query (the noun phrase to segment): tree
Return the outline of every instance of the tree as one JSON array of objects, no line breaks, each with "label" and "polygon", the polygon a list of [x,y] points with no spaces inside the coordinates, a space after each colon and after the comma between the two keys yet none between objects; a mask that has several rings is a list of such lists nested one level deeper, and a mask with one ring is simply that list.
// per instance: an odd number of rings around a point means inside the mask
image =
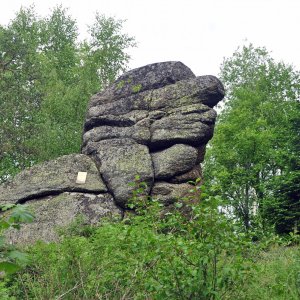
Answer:
[{"label": "tree", "polygon": [[294,147],[298,143],[299,129],[295,124],[299,124],[300,113],[299,108],[300,80],[299,72],[295,71],[292,67],[282,63],[275,62],[265,48],[256,48],[251,44],[236,51],[231,58],[225,59],[221,67],[221,78],[225,86],[227,94],[224,107],[218,120],[214,137],[210,145],[205,164],[205,173],[207,180],[218,187],[219,191],[228,202],[228,206],[233,209],[234,213],[243,223],[246,230],[252,225],[257,214],[272,224],[277,221],[266,212],[273,207],[278,198],[276,191],[280,186],[276,183],[280,178],[288,176],[293,169],[300,151]]},{"label": "tree", "polygon": [[[78,44],[76,49],[75,38],[75,23],[70,17],[66,15],[66,11],[59,7],[53,11],[53,16],[46,23],[46,28],[55,28],[54,32],[48,30],[47,40],[53,41],[46,48],[46,56],[50,58],[50,65],[55,67],[50,70],[45,87],[46,93],[40,111],[35,117],[35,123],[40,124],[38,133],[31,144],[35,151],[37,161],[49,160],[58,156],[80,151],[82,128],[88,101],[93,93],[97,92],[116,79],[119,74],[125,70],[130,57],[126,52],[127,48],[134,46],[134,38],[122,33],[122,21],[104,17],[96,13],[96,20],[89,30],[91,38]],[[55,56],[59,48],[59,57]],[[56,60],[57,66],[51,62]]]},{"label": "tree", "polygon": [[22,8],[7,26],[0,26],[0,120],[1,124],[0,133],[0,182],[5,180],[27,166],[62,155],[80,151],[82,127],[88,101],[91,95],[102,89],[124,71],[130,58],[126,51],[130,47],[135,46],[134,39],[126,34],[122,33],[122,27],[123,21],[105,17],[97,14],[94,24],[90,28],[91,38],[82,42],[78,41],[78,32],[76,21],[68,14],[68,10],[58,6],[53,9],[49,17],[39,18],[35,13],[34,7]]},{"label": "tree", "polygon": [[290,135],[289,144],[290,152],[294,154],[287,158],[289,164],[287,165],[288,171],[283,174],[276,176],[271,184],[271,188],[275,191],[273,197],[266,202],[264,206],[264,214],[268,219],[272,220],[275,225],[276,232],[283,234],[287,234],[291,232],[300,233],[300,157],[300,104],[295,106],[294,115],[290,118],[291,130],[292,134]]},{"label": "tree", "polygon": [[134,38],[131,37],[126,34],[122,33],[123,20],[116,20],[112,18],[107,18],[103,15],[96,13],[95,22],[89,27],[89,31],[91,38],[82,45],[85,50],[85,61],[90,68],[93,74],[93,78],[97,78],[100,83],[104,87],[113,82],[120,73],[125,71],[130,57],[125,50],[129,47],[135,46]]},{"label": "tree", "polygon": [[38,55],[36,50],[39,42],[38,33],[38,22],[33,10],[29,9],[21,9],[15,18],[7,27],[0,26],[0,121],[1,125],[0,132],[0,178],[3,179],[28,165],[31,159],[29,150],[25,142],[31,135],[33,129],[31,125],[32,119],[40,104],[41,96],[41,90],[39,87],[39,82],[41,78],[41,70],[37,59]]}]

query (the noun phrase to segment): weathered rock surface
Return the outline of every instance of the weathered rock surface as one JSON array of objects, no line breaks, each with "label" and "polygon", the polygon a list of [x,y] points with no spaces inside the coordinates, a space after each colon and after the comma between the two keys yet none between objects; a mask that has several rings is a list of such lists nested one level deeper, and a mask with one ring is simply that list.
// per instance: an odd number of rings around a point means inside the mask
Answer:
[{"label": "weathered rock surface", "polygon": [[[71,192],[87,192],[96,193],[107,192],[107,189],[100,176],[97,167],[91,158],[82,154],[72,154],[70,155],[63,156],[57,159],[37,165],[25,170],[18,174],[10,181],[0,186],[0,203],[21,203],[31,199],[49,195],[58,194],[66,191]],[[76,184],[77,173],[81,171],[89,172],[85,184]]]},{"label": "weathered rock surface", "polygon": [[[23,171],[16,176],[10,181],[0,186],[0,204],[9,203],[26,203],[33,212],[36,217],[34,223],[28,224],[23,224],[20,231],[12,230],[8,233],[8,238],[11,242],[26,243],[31,243],[37,240],[52,241],[59,239],[55,228],[69,225],[78,216],[82,217],[90,224],[95,224],[104,216],[116,215],[121,217],[122,211],[117,207],[111,194],[107,193],[107,189],[93,160],[89,157],[83,154],[71,154],[59,158],[55,160],[44,163]],[[80,184],[76,183],[78,172],[87,172],[86,182]]]},{"label": "weathered rock surface", "polygon": [[191,146],[183,144],[178,144],[164,150],[156,152],[152,154],[153,165],[155,174],[155,180],[164,179],[169,179],[175,176],[186,172],[190,170],[195,166],[198,155],[197,149]]},{"label": "weathered rock surface", "polygon": [[166,205],[172,204],[173,203],[185,197],[189,194],[189,191],[192,187],[188,183],[184,183],[176,184],[165,182],[156,182],[153,187],[152,192],[152,197],[160,201]]},{"label": "weathered rock surface", "polygon": [[134,181],[135,175],[140,175],[142,180],[147,182],[149,186],[149,192],[156,195],[157,187],[156,182],[162,180],[168,182],[168,193],[160,193],[165,197],[176,198],[178,188],[175,184],[180,184],[186,180],[195,180],[197,175],[201,175],[199,164],[203,161],[206,143],[212,138],[216,114],[212,107],[224,97],[224,89],[220,81],[215,76],[204,76],[196,77],[189,68],[179,62],[164,62],[150,65],[133,70],[123,75],[105,91],[92,97],[88,109],[84,127],[82,152],[95,158],[98,163],[101,174],[107,185],[108,189],[114,196],[116,202],[124,208],[133,188],[128,186],[128,182]]},{"label": "weathered rock surface", "polygon": [[[145,192],[168,205],[188,194],[191,187],[187,182],[201,176],[201,163],[204,158],[206,144],[212,138],[216,114],[213,108],[224,96],[223,84],[214,76],[195,76],[190,69],[180,62],[164,62],[145,66],[125,73],[109,87],[91,98],[85,120],[82,141],[82,154],[72,154],[33,167],[20,173],[10,182],[0,186],[0,203],[26,203],[36,211],[37,220],[33,224],[25,225],[19,233],[11,232],[10,239],[25,242],[41,239],[49,241],[58,238],[53,227],[67,225],[78,215],[84,215],[90,223],[95,223],[103,216],[110,214],[122,215],[134,188],[128,184],[134,181],[137,174],[148,186]],[[77,172],[87,172],[87,181],[83,184],[76,184]]]},{"label": "weathered rock surface", "polygon": [[105,140],[99,143],[98,153],[96,154],[96,158],[99,162],[101,175],[106,183],[108,188],[112,193],[117,204],[125,208],[127,202],[132,195],[132,187],[128,184],[134,181],[135,175],[139,175],[141,180],[148,184],[148,193],[152,186],[154,178],[151,157],[148,148],[144,145],[139,144],[130,139],[112,139],[110,140]]},{"label": "weathered rock surface", "polygon": [[90,102],[90,108],[106,102],[110,102],[111,99],[118,99],[130,96],[134,93],[157,89],[174,83],[178,81],[196,77],[191,70],[181,62],[171,61],[169,62],[157,63],[144,66],[127,72],[118,78],[115,83],[112,84],[110,88],[93,96]]},{"label": "weathered rock surface", "polygon": [[62,228],[67,226],[78,217],[88,224],[97,224],[102,217],[114,217],[121,218],[122,212],[119,208],[117,208],[111,195],[107,193],[95,195],[95,194],[71,192],[65,192],[55,196],[50,196],[32,200],[27,202],[28,206],[32,210],[36,217],[34,223],[22,224],[21,230],[10,230],[7,237],[12,243],[33,243],[34,241],[41,240],[49,242],[58,240],[57,228]]}]

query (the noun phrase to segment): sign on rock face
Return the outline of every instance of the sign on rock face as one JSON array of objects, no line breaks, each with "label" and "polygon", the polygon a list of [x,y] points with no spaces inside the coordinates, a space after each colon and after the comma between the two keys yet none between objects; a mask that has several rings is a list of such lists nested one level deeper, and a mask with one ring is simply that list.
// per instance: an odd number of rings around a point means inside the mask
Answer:
[{"label": "sign on rock face", "polygon": [[132,188],[127,185],[137,175],[148,184],[148,192],[152,191],[152,195],[162,199],[169,203],[182,196],[187,188],[183,188],[188,180],[193,180],[202,175],[199,165],[203,160],[206,143],[212,138],[216,114],[212,107],[218,103],[224,96],[224,89],[220,81],[215,76],[204,76],[196,77],[189,68],[180,62],[164,62],[145,66],[128,72],[123,75],[106,90],[92,97],[89,105],[84,128],[82,153],[94,158],[97,163],[103,179],[118,205],[125,208],[127,200],[132,195]]},{"label": "sign on rock face", "polygon": [[134,188],[128,185],[137,175],[148,184],[148,194],[161,200],[167,205],[185,194],[189,187],[186,182],[202,176],[200,164],[203,160],[207,142],[212,138],[216,114],[213,108],[224,96],[224,89],[220,81],[214,76],[195,76],[190,69],[180,62],[163,62],[149,65],[127,72],[108,88],[92,97],[90,101],[84,126],[82,150],[82,154],[72,154],[33,167],[18,174],[12,181],[0,186],[0,203],[27,203],[36,210],[38,216],[34,224],[28,224],[23,231],[9,234],[12,241],[32,242],[38,239],[49,241],[57,239],[54,226],[67,225],[78,215],[84,216],[88,222],[95,223],[103,216],[113,214],[121,217]]},{"label": "sign on rock face", "polygon": [[77,178],[76,181],[77,184],[84,184],[86,182],[87,172],[78,172]]}]

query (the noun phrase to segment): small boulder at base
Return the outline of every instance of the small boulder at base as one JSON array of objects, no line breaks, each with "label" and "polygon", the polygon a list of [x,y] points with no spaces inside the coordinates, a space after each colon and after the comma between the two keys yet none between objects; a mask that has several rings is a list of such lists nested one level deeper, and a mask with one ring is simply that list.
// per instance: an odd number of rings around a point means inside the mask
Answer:
[{"label": "small boulder at base", "polygon": [[155,180],[164,179],[169,179],[175,176],[186,172],[190,170],[195,166],[198,154],[197,149],[191,146],[183,144],[176,144],[164,150],[152,153],[152,158],[155,174]]},{"label": "small boulder at base", "polygon": [[25,244],[32,243],[39,240],[47,242],[59,240],[58,230],[65,228],[77,220],[75,219],[81,220],[83,224],[88,224],[95,225],[104,217],[111,217],[121,219],[122,212],[115,204],[111,195],[107,193],[98,195],[86,193],[69,192],[65,192],[55,196],[50,196],[28,201],[28,207],[35,215],[34,223],[24,224],[23,223],[20,230],[10,230],[7,235],[7,239],[12,243]]}]

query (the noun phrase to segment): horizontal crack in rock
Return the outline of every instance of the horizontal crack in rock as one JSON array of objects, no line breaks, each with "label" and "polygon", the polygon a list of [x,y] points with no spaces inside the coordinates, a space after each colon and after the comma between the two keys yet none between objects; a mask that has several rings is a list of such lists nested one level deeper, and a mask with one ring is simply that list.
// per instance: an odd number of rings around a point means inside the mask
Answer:
[{"label": "horizontal crack in rock", "polygon": [[17,200],[16,204],[23,204],[31,200],[36,200],[50,196],[56,196],[62,194],[66,192],[75,193],[83,193],[95,195],[104,194],[108,192],[90,191],[92,190],[90,190],[78,188],[74,189],[66,188],[67,189],[56,190],[52,190],[42,191],[20,199],[18,200]]}]

